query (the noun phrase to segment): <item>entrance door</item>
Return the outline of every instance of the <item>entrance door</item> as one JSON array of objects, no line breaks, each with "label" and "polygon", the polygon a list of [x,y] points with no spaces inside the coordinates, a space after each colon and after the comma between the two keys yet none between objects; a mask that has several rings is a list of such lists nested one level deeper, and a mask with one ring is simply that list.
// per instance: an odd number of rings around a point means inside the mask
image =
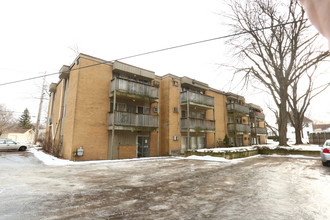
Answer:
[{"label": "entrance door", "polygon": [[137,139],[137,147],[138,153],[137,157],[147,157],[151,156],[149,154],[150,150],[150,146],[149,144],[150,140],[149,136],[138,136]]}]

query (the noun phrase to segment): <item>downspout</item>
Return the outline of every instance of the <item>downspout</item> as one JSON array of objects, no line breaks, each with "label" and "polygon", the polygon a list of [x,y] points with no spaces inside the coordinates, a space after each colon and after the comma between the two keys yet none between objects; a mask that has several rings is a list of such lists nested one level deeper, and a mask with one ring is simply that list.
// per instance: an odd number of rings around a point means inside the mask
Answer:
[{"label": "downspout", "polygon": [[214,130],[214,147],[218,147],[216,145],[216,126],[215,111],[215,106],[213,106],[213,113],[214,127],[215,125]]},{"label": "downspout", "polygon": [[187,141],[186,150],[187,152],[190,146],[190,107],[189,96],[189,92],[187,89],[187,95],[186,99],[187,103]]},{"label": "downspout", "polygon": [[158,91],[158,109],[157,107],[158,111],[157,113],[158,115],[158,128],[157,139],[157,143],[156,150],[157,156],[160,156],[160,123],[161,125],[160,119],[160,115],[161,109],[160,111],[161,103],[160,105],[161,101],[160,94],[159,94],[161,90],[159,88]]},{"label": "downspout", "polygon": [[116,104],[116,88],[118,80],[116,78],[115,81],[115,86],[113,94],[114,93],[113,107],[112,124],[112,134],[111,138],[110,153],[111,151],[110,159],[115,159],[114,156],[114,143],[115,127],[115,120]]}]

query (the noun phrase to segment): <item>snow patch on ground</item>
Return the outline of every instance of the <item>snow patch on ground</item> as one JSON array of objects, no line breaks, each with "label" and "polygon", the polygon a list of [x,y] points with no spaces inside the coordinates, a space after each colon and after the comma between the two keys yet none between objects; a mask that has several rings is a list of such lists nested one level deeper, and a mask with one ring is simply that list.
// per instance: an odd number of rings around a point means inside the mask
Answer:
[{"label": "snow patch on ground", "polygon": [[252,146],[238,147],[218,148],[208,148],[195,150],[198,152],[204,152],[213,153],[211,152],[217,153],[236,152],[243,152],[248,151],[257,150],[258,147],[265,147],[271,149],[284,149],[291,150],[310,151],[320,151],[321,147],[318,145],[307,144],[299,145],[293,145],[295,144],[289,142],[289,146],[279,146],[278,142],[269,141],[267,144],[256,145]]},{"label": "snow patch on ground", "polygon": [[321,157],[315,157],[300,155],[280,155],[275,154],[271,155],[261,155],[259,156],[268,157],[276,157],[274,158],[283,157],[290,158],[305,159],[321,159]]},{"label": "snow patch on ground", "polygon": [[150,161],[165,160],[163,159],[170,160],[178,160],[181,158],[175,157],[154,157],[136,158],[130,159],[110,160],[103,160],[83,161],[72,161],[64,159],[61,159],[48,154],[40,150],[38,150],[34,148],[30,148],[28,151],[34,154],[34,156],[44,163],[44,164],[53,166],[78,165],[88,164],[107,163],[114,163],[132,161]]},{"label": "snow patch on ground", "polygon": [[203,156],[191,155],[193,156],[183,157],[181,158],[183,159],[187,159],[198,160],[209,161],[226,162],[235,162],[251,158],[255,158],[260,156],[262,155],[256,155],[248,157],[232,159],[227,159],[222,157],[210,156],[209,155]]},{"label": "snow patch on ground", "polygon": [[[233,159],[226,159],[222,157],[206,156],[198,156],[194,155],[186,157],[158,157],[136,158],[131,159],[109,160],[105,160],[83,161],[72,161],[58,158],[48,154],[35,147],[31,147],[28,151],[34,154],[34,156],[47,165],[54,166],[77,165],[89,164],[106,163],[114,163],[134,161],[151,161],[172,160],[190,159],[193,160],[216,161],[221,162],[233,162],[255,157],[258,157],[262,155],[257,155],[249,157]],[[321,147],[318,145],[309,145],[311,144],[301,145],[279,146],[277,142],[270,142],[267,144],[252,146],[240,147],[222,148],[218,148],[198,149],[197,152],[212,152],[216,153],[235,152],[241,152],[255,150],[259,147],[266,147],[270,149],[274,149],[278,148],[291,150],[290,149],[305,151],[320,151]],[[284,157],[316,159],[319,157],[311,157],[300,155],[267,155],[267,157]],[[266,156],[265,154],[261,156]]]},{"label": "snow patch on ground", "polygon": [[262,147],[266,147],[270,149],[275,149],[277,148],[290,150],[291,149],[295,150],[308,151],[320,151],[321,147],[322,146],[312,144],[308,144],[296,145],[292,142],[288,142],[289,146],[279,146],[279,143],[277,142],[269,141],[268,144],[256,145]]},{"label": "snow patch on ground", "polygon": [[257,150],[257,146],[247,146],[245,147],[238,147],[222,148],[212,148],[198,149],[197,152],[207,152],[211,153],[212,152],[217,153],[234,152],[241,152],[248,151]]}]

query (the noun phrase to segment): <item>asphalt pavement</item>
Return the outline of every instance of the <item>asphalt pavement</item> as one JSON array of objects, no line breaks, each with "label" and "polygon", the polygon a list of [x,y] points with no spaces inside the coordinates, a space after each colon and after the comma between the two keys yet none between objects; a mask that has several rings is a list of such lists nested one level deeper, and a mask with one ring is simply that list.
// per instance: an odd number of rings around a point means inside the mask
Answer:
[{"label": "asphalt pavement", "polygon": [[57,166],[49,166],[42,163],[29,152],[0,152],[0,219],[122,219],[254,219],[328,219],[330,215],[329,203],[330,189],[330,167],[323,167],[319,159],[304,159],[280,157],[266,157],[262,156],[228,162],[205,161],[174,158],[166,158],[151,160],[122,161],[93,164],[88,164]]}]

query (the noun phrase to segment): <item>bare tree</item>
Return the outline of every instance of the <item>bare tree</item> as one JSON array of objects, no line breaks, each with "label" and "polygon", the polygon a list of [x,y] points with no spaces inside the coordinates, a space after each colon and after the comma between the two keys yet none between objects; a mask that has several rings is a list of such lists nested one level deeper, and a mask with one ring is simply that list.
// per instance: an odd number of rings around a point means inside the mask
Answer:
[{"label": "bare tree", "polygon": [[[314,87],[314,83],[313,76],[315,74],[315,70],[314,72],[305,74],[306,80],[308,81],[306,86],[306,83],[300,79],[296,79],[290,86],[290,90],[288,102],[290,109],[289,115],[289,119],[292,125],[295,129],[295,136],[296,144],[303,144],[302,139],[302,132],[304,125],[305,113],[309,106],[312,99],[319,94],[329,87],[330,83],[327,83],[317,87]],[[304,88],[299,90],[299,85]],[[303,91],[300,94],[299,91]]]},{"label": "bare tree", "polygon": [[13,113],[7,109],[4,105],[0,104],[0,136],[5,132],[14,127],[15,127],[13,116]]},{"label": "bare tree", "polygon": [[[235,66],[236,74],[243,73],[247,83],[251,78],[258,80],[269,92],[278,110],[278,114],[277,119],[280,145],[287,145],[287,137],[288,107],[289,87],[305,73],[308,69],[312,67],[321,60],[328,56],[328,52],[316,50],[313,45],[318,34],[311,35],[309,28],[310,26],[305,18],[305,13],[301,6],[295,1],[249,0],[244,1],[235,0],[231,0],[229,5],[233,14],[227,15],[231,20],[231,25],[237,34],[229,42],[235,49],[236,55],[241,62]],[[242,36],[242,32],[247,33]]]},{"label": "bare tree", "polygon": [[265,126],[272,131],[272,132],[275,136],[279,136],[277,135],[278,133],[278,131],[276,127],[270,125],[266,122],[265,121]]}]

